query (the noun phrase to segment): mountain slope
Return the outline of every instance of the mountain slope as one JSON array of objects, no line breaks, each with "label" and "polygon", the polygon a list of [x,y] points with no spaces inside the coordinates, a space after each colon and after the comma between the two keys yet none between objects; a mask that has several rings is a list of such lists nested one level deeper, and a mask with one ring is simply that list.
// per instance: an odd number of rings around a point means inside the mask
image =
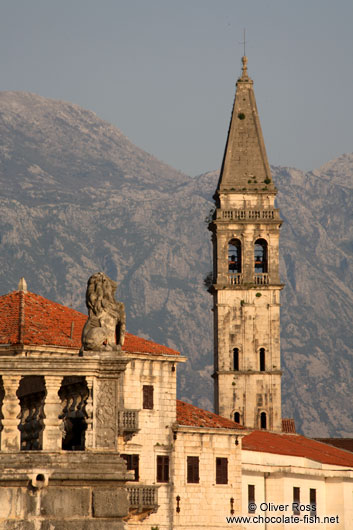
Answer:
[{"label": "mountain slope", "polygon": [[[213,205],[211,198],[217,182],[217,171],[193,178],[181,174],[136,147],[119,131],[90,112],[75,105],[46,99],[31,94],[0,92],[0,180],[1,184],[0,241],[1,293],[15,289],[21,276],[25,276],[30,290],[83,311],[86,281],[91,273],[102,270],[119,282],[118,297],[126,303],[128,330],[180,350],[190,359],[179,371],[179,393],[181,398],[210,409],[213,401],[212,316],[210,295],[204,290],[203,279],[211,268],[210,236],[204,221]],[[295,416],[299,428],[307,434],[318,436],[349,435],[353,430],[353,420],[351,407],[352,355],[351,316],[353,312],[353,302],[351,289],[353,243],[352,222],[353,155],[345,155],[306,175],[296,169],[272,168],[279,192],[278,201],[284,221],[281,239],[281,276],[286,285],[282,297],[283,402],[285,415]]]}]

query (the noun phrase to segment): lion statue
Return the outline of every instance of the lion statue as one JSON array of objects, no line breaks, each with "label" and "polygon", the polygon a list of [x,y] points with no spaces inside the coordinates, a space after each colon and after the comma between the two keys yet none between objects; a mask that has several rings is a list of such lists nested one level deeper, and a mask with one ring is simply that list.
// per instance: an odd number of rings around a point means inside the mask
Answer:
[{"label": "lion statue", "polygon": [[117,284],[101,271],[92,275],[87,282],[86,303],[88,310],[88,318],[82,332],[82,346],[81,351],[93,350],[94,351],[100,351],[104,350],[115,351],[121,350],[124,343],[126,320],[124,304],[115,300],[115,296]]}]

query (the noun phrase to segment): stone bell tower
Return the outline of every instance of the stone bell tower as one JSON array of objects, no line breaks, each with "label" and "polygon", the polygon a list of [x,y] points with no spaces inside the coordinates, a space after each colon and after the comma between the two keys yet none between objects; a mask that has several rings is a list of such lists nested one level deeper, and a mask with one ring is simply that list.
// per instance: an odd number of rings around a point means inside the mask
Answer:
[{"label": "stone bell tower", "polygon": [[215,195],[216,209],[210,226],[213,242],[213,284],[211,289],[214,299],[215,379],[215,409],[218,414],[235,420],[248,427],[281,431],[280,315],[280,292],[283,287],[279,277],[279,232],[281,221],[278,210],[273,206],[277,190],[273,182],[267,157],[257,110],[252,81],[247,73],[247,57],[243,56],[242,74],[236,84],[236,93],[220,176]]}]

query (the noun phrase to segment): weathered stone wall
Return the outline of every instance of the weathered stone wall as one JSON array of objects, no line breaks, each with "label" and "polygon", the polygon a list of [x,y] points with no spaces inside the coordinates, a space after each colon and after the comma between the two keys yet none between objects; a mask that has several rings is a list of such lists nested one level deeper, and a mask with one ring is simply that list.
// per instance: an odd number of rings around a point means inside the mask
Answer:
[{"label": "weathered stone wall", "polygon": [[1,455],[0,504],[0,529],[5,530],[121,530],[126,528],[123,518],[127,516],[129,507],[127,492],[124,488],[126,478],[125,465],[118,455],[75,453],[58,455],[38,452],[22,452]]},{"label": "weathered stone wall", "polygon": [[[150,514],[144,521],[138,515],[129,520],[129,529],[145,528],[149,529],[154,526],[158,526],[160,530],[170,527],[170,519],[172,487],[172,463],[173,437],[172,426],[176,420],[176,366],[178,359],[163,357],[158,357],[154,359],[152,355],[132,359],[129,363],[123,376],[124,400],[124,409],[139,409],[139,432],[129,441],[124,441],[123,437],[119,437],[119,452],[123,454],[139,454],[139,485],[158,485],[158,512]],[[170,468],[170,480],[168,484],[157,482],[157,455],[164,455],[169,456]],[[143,409],[143,385],[153,385],[153,409]]]},{"label": "weathered stone wall", "polygon": [[[235,434],[216,429],[178,427],[174,449],[173,508],[173,528],[179,529],[229,528],[225,517],[231,515],[231,505],[234,510],[234,515],[240,514],[242,503],[241,472],[241,445],[239,436],[239,445],[235,444]],[[199,484],[187,483],[187,456],[199,456]],[[228,458],[228,484],[216,484],[216,457]],[[177,506],[176,497],[180,497],[179,505],[180,513],[176,511]],[[234,503],[230,505],[233,498]]]}]

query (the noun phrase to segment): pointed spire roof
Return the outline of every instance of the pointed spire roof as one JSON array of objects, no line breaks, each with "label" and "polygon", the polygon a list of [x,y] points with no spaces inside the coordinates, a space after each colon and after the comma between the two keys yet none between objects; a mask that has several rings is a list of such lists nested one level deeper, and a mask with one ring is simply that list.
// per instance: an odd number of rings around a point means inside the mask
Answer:
[{"label": "pointed spire roof", "polygon": [[253,80],[248,76],[247,65],[247,56],[242,56],[242,74],[236,84],[236,93],[220,176],[217,188],[218,192],[234,191],[253,192],[276,192],[275,187],[273,183],[260,124],[253,87]]}]

